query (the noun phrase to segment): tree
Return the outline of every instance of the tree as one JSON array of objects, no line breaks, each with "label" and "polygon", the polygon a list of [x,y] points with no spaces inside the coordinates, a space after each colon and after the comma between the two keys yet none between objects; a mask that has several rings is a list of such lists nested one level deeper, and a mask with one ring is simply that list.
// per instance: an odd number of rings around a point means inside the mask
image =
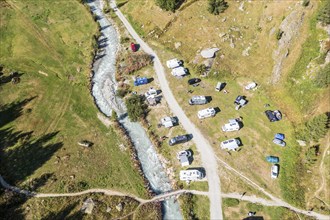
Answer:
[{"label": "tree", "polygon": [[325,0],[322,5],[321,8],[318,13],[317,20],[321,22],[324,25],[329,25],[330,23],[330,1],[326,0]]},{"label": "tree", "polygon": [[326,88],[330,83],[330,63],[328,63],[325,67],[318,72],[315,78],[314,83],[315,83],[317,87],[324,88]]},{"label": "tree", "polygon": [[133,121],[137,121],[139,118],[144,117],[145,117],[146,113],[147,105],[144,103],[143,98],[143,97],[139,95],[133,94],[133,95],[126,99],[125,102],[127,109],[128,115],[132,122]]},{"label": "tree", "polygon": [[201,75],[205,73],[207,70],[207,68],[205,64],[200,64],[202,65],[198,65],[196,68],[196,72]]},{"label": "tree", "polygon": [[218,15],[221,13],[223,13],[228,7],[228,3],[224,0],[209,0],[209,5],[208,10],[211,14]]},{"label": "tree", "polygon": [[156,0],[156,4],[161,8],[165,10],[174,12],[179,6],[182,1],[183,0]]},{"label": "tree", "polygon": [[298,139],[306,141],[317,141],[321,138],[325,136],[329,128],[329,123],[327,114],[323,114],[316,116],[308,121],[297,130],[296,135],[297,139]]}]

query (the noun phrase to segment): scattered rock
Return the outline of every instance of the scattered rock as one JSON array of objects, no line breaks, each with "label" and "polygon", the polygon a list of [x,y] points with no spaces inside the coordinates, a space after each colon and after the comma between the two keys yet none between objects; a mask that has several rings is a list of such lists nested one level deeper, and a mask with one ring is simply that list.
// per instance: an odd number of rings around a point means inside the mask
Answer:
[{"label": "scattered rock", "polygon": [[225,37],[226,35],[226,33],[220,33],[219,36],[221,38]]},{"label": "scattered rock", "polygon": [[178,49],[180,46],[181,48],[182,43],[180,42],[176,42],[175,44],[175,48]]},{"label": "scattered rock", "polygon": [[227,19],[227,17],[224,17],[222,20],[222,22],[225,22]]},{"label": "scattered rock", "polygon": [[116,205],[116,208],[120,213],[123,209],[123,205],[124,204],[120,203]]},{"label": "scattered rock", "polygon": [[235,48],[235,45],[232,38],[230,40],[230,46],[231,48]]},{"label": "scattered rock", "polygon": [[91,198],[89,198],[85,200],[81,209],[81,211],[87,214],[92,214],[92,211],[95,205],[95,204]]},{"label": "scattered rock", "polygon": [[242,56],[249,56],[250,55],[249,52],[251,49],[250,45],[249,47],[247,47],[244,51],[243,49]]},{"label": "scattered rock", "polygon": [[106,212],[109,213],[110,213],[112,209],[110,208],[112,207],[107,206]]},{"label": "scattered rock", "polygon": [[245,4],[244,0],[240,5],[238,9],[241,11],[244,11],[244,2]]},{"label": "scattered rock", "polygon": [[301,140],[297,140],[298,144],[303,147],[306,146],[306,142]]},{"label": "scattered rock", "polygon": [[219,51],[219,48],[208,48],[201,51],[201,56],[204,58],[212,58],[214,57],[216,52]]}]

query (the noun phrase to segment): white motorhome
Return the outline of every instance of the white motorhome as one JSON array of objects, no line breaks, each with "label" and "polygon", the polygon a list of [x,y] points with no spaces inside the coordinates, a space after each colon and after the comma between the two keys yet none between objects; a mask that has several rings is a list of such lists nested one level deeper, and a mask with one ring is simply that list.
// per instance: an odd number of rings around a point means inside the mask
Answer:
[{"label": "white motorhome", "polygon": [[191,96],[193,97],[189,100],[189,104],[192,105],[199,105],[206,104],[208,102],[205,96]]},{"label": "white motorhome", "polygon": [[239,147],[240,143],[241,144],[239,140],[235,138],[236,139],[231,139],[221,142],[220,147],[223,149],[236,151]]},{"label": "white motorhome", "polygon": [[181,77],[187,74],[188,72],[189,71],[185,68],[180,66],[181,67],[177,67],[171,70],[173,71],[171,72],[173,76],[180,77]]},{"label": "white motorhome", "polygon": [[161,119],[161,125],[162,125],[166,128],[168,128],[172,127],[177,124],[177,121],[175,117],[165,117]]},{"label": "white motorhome", "polygon": [[189,170],[181,170],[180,173],[180,180],[185,181],[194,181],[203,179],[204,177],[203,173],[196,169],[193,169]]},{"label": "white motorhome", "polygon": [[209,108],[205,109],[198,111],[198,118],[201,119],[209,117],[211,117],[215,116],[216,112],[214,108]]},{"label": "white motorhome", "polygon": [[178,67],[182,65],[182,61],[181,61],[176,58],[169,60],[166,62],[167,67],[172,69]]},{"label": "white motorhome", "polygon": [[240,125],[236,119],[230,119],[229,122],[230,123],[228,123],[223,126],[222,125],[222,129],[224,132],[233,131],[238,131],[240,129]]}]

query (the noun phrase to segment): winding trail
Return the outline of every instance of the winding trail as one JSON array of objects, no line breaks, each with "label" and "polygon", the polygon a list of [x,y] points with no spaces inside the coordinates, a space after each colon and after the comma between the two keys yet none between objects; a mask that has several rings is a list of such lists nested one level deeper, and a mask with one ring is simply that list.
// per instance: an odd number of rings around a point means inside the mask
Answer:
[{"label": "winding trail", "polygon": [[[166,193],[158,195],[150,199],[146,199],[140,198],[132,194],[122,193],[122,192],[106,189],[91,189],[79,192],[71,193],[38,193],[20,189],[20,188],[9,185],[0,174],[0,185],[5,188],[12,191],[31,197],[40,198],[68,197],[72,197],[79,196],[92,193],[101,193],[105,195],[112,196],[116,196],[129,197],[141,203],[138,205],[140,206],[147,203],[155,202],[159,202],[172,197],[177,197],[183,194],[192,193],[190,194],[198,195],[209,196],[209,192],[193,190],[179,190]],[[281,201],[272,200],[268,200],[254,196],[242,195],[238,193],[222,193],[222,198],[233,198],[244,201],[261,204],[265,206],[284,207],[296,212],[309,216],[315,217],[322,220],[329,220],[330,216],[323,215],[318,213],[299,209],[291,206],[288,204]],[[130,214],[134,213],[134,211],[131,213]]]},{"label": "winding trail", "polygon": [[209,187],[210,213],[210,219],[223,219],[222,207],[221,194],[221,188],[220,181],[218,173],[218,166],[212,146],[209,143],[203,136],[199,130],[188,118],[176,100],[169,86],[165,75],[165,71],[163,66],[160,60],[155,52],[149,47],[147,43],[143,41],[130,24],[121,12],[116,6],[115,0],[111,0],[110,4],[113,9],[118,17],[122,22],[128,31],[135,40],[140,46],[142,50],[154,57],[154,68],[160,83],[160,86],[165,99],[170,104],[169,106],[172,111],[178,118],[180,122],[184,128],[187,132],[193,135],[193,139],[199,152],[200,152],[203,166],[205,168]]}]

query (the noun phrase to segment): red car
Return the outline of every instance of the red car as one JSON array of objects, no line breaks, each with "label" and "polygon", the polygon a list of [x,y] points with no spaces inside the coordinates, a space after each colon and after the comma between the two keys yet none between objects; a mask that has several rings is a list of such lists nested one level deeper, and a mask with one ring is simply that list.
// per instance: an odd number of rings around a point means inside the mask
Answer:
[{"label": "red car", "polygon": [[136,52],[137,49],[135,44],[133,43],[131,43],[131,50],[134,52]]}]

